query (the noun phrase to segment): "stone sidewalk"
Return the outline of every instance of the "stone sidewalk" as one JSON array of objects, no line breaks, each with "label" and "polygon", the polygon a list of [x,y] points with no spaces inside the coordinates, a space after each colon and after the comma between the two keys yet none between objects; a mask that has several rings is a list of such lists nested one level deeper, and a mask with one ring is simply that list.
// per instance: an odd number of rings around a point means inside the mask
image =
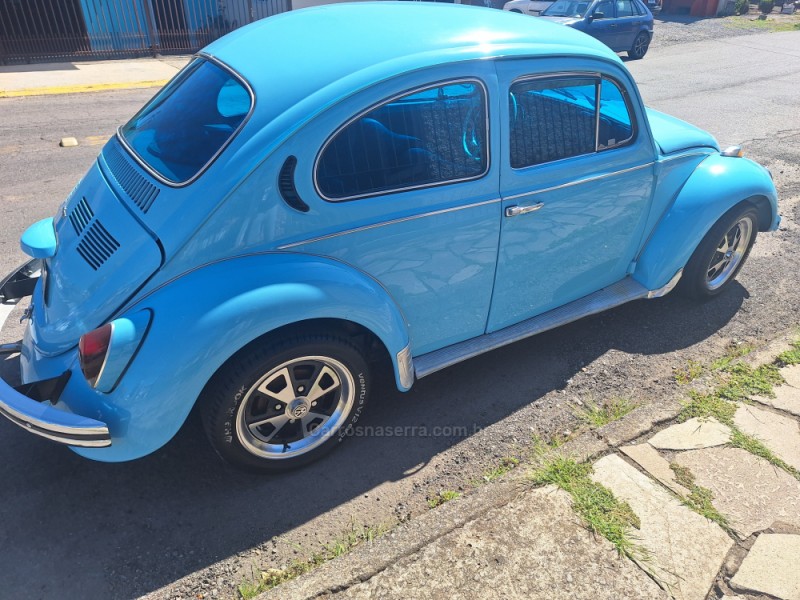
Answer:
[{"label": "stone sidewalk", "polygon": [[[572,509],[571,495],[553,486],[535,487],[524,478],[486,486],[424,514],[371,544],[325,564],[306,575],[263,594],[259,600],[327,598],[348,599],[393,598],[415,600],[494,598],[512,599],[637,598],[675,598],[681,600],[756,598],[800,600],[800,364],[779,369],[785,383],[775,388],[773,398],[755,396],[729,406],[732,414],[725,424],[711,417],[672,420],[665,428],[639,436],[635,443],[614,448],[593,463],[592,478],[630,506],[640,522],[631,535],[638,549],[633,560],[620,556],[609,541],[591,533]],[[592,454],[591,441],[583,450]],[[703,505],[711,512],[701,515]]]},{"label": "stone sidewalk", "polygon": [[0,98],[11,97],[74,93],[109,90],[161,87],[181,69],[189,60],[189,56],[170,56],[170,57],[99,61],[91,62],[66,62],[22,65],[0,66]]}]

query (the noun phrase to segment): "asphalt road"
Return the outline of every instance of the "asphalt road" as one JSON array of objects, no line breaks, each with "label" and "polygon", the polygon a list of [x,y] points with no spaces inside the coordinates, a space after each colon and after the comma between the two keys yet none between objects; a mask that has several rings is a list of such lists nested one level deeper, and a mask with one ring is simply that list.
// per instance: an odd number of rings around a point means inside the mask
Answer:
[{"label": "asphalt road", "polygon": [[[281,565],[313,551],[354,524],[392,523],[426,509],[425,498],[443,489],[466,489],[503,456],[519,454],[535,432],[545,437],[565,435],[576,427],[575,403],[622,397],[644,404],[680,393],[671,370],[718,353],[732,340],[762,343],[800,323],[800,239],[797,234],[800,217],[800,116],[796,97],[800,86],[800,31],[670,46],[628,65],[639,82],[646,103],[711,130],[723,144],[743,143],[749,155],[771,168],[780,192],[784,224],[780,232],[761,236],[737,283],[722,297],[700,306],[676,297],[634,303],[485,355],[422,380],[406,395],[389,391],[374,398],[365,424],[402,429],[404,435],[376,435],[351,440],[331,457],[295,473],[270,477],[249,476],[227,468],[214,457],[193,418],[171,444],[151,456],[133,463],[105,465],[80,459],[66,449],[33,437],[4,421],[0,422],[0,598],[97,598],[233,596],[235,586],[257,569]],[[65,96],[0,100],[0,272],[5,273],[24,259],[16,243],[27,224],[52,214],[98,153],[103,142],[153,91],[125,91]],[[78,148],[59,149],[57,140],[69,134],[82,142]],[[20,328],[10,323],[0,336],[3,342],[19,338]],[[0,363],[3,377],[13,377],[14,360]],[[439,426],[443,435],[422,435]]]}]

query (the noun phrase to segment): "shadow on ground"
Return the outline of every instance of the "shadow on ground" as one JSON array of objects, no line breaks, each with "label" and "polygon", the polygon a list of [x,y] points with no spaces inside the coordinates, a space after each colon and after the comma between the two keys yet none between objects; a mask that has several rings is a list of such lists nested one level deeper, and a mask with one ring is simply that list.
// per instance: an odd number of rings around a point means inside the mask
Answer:
[{"label": "shadow on ground", "polygon": [[[81,459],[67,450],[29,435],[3,420],[0,424],[2,489],[0,504],[0,546],[3,556],[0,585],[8,597],[34,597],[129,598],[144,594],[236,553],[258,545],[372,489],[383,482],[403,479],[410,470],[457,443],[460,439],[440,437],[364,437],[351,440],[331,457],[301,470],[280,476],[256,476],[240,473],[221,464],[209,448],[194,417],[170,444],[155,454],[128,464],[102,464]],[[737,282],[721,297],[700,305],[672,296],[656,301],[640,301],[484,355],[421,380],[408,395],[389,389],[373,398],[364,424],[391,426],[443,426],[481,428],[494,424],[553,390],[563,388],[576,371],[612,348],[632,354],[657,355],[688,347],[714,334],[734,316],[748,294]],[[15,366],[7,361],[0,366],[6,374]],[[135,572],[147,574],[145,581],[130,576]]]}]

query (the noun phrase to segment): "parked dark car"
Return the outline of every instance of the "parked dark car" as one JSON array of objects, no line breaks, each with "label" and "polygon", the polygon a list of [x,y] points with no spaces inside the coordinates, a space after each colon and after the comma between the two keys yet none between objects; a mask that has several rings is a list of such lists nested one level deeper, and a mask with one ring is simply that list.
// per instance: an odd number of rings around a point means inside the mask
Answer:
[{"label": "parked dark car", "polygon": [[639,0],[558,0],[540,14],[540,18],[544,18],[582,31],[598,39],[616,52],[627,52],[630,59],[641,59],[647,52],[653,33],[653,16],[649,9]]}]

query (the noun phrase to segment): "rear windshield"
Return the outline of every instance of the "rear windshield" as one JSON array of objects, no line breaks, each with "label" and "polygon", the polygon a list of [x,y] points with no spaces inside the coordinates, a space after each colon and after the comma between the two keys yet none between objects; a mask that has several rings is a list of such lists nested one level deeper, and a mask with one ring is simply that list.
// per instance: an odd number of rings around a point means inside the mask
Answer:
[{"label": "rear windshield", "polygon": [[203,59],[195,59],[120,130],[123,138],[140,159],[169,182],[178,184],[187,182],[200,173],[233,136],[250,111],[252,99],[248,90],[233,74],[214,63]]}]

